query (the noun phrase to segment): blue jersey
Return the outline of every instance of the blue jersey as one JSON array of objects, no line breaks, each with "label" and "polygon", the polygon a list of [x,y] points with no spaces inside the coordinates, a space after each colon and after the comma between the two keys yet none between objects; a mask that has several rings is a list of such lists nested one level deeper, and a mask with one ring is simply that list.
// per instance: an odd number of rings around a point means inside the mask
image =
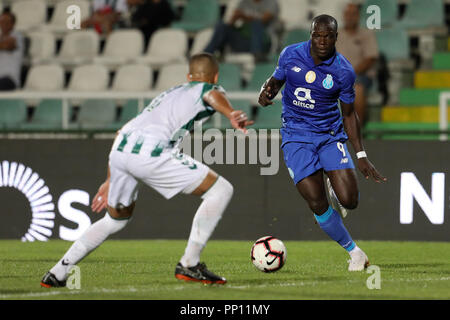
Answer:
[{"label": "blue jersey", "polygon": [[282,115],[284,127],[315,132],[328,132],[342,130],[342,117],[338,105],[338,99],[345,103],[353,103],[355,94],[354,89],[355,73],[350,63],[344,56],[337,52],[329,59],[316,65],[310,53],[311,40],[288,46],[281,52],[276,70],[272,76],[279,80],[285,80],[285,86],[282,92],[282,102],[283,108]]}]

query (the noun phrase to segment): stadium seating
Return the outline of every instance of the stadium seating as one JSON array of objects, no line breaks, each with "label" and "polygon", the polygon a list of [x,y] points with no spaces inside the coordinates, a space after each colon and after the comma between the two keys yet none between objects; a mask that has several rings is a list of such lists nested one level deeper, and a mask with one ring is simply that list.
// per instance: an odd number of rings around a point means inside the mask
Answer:
[{"label": "stadium seating", "polygon": [[120,91],[146,91],[151,89],[153,82],[152,73],[152,69],[146,66],[138,65],[124,65],[119,68],[114,78],[112,88],[113,92]]},{"label": "stadium seating", "polygon": [[72,5],[77,5],[80,9],[81,21],[87,19],[90,15],[90,5],[89,1],[85,0],[64,0],[56,2],[53,13],[50,19],[49,23],[44,25],[43,29],[54,33],[58,38],[62,37],[66,33],[72,31],[68,29],[66,24],[68,15],[67,8]]},{"label": "stadium seating", "polygon": [[279,0],[279,5],[280,9],[279,18],[283,22],[284,28],[287,31],[300,28],[306,29],[310,28],[311,17],[308,15],[310,10],[306,9],[311,7],[308,0]]},{"label": "stadium seating", "polygon": [[211,39],[213,34],[214,30],[213,28],[208,28],[200,31],[195,34],[192,45],[190,51],[190,56],[200,52],[203,52],[206,47]]},{"label": "stadium seating", "polygon": [[261,63],[263,64],[258,64],[256,65],[252,76],[246,88],[247,91],[255,91],[259,92],[263,83],[273,74],[275,67],[272,63]]},{"label": "stadium seating", "polygon": [[406,31],[400,28],[391,28],[387,29],[383,29],[376,32],[376,37],[380,52],[384,54],[388,60],[409,59],[410,52],[408,35]]},{"label": "stadium seating", "polygon": [[285,47],[289,45],[305,41],[308,41],[310,37],[310,33],[309,29],[293,29],[286,33],[281,46]]},{"label": "stadium seating", "polygon": [[223,86],[226,91],[238,91],[242,90],[241,83],[241,72],[239,66],[233,64],[225,63],[221,63],[219,67],[220,68],[219,77],[218,83]]},{"label": "stadium seating", "polygon": [[31,68],[28,73],[27,78],[25,82],[24,89],[30,91],[55,91],[62,90],[64,86],[64,71],[61,66],[57,65],[39,65]]},{"label": "stadium seating", "polygon": [[160,70],[158,78],[155,86],[155,90],[159,91],[163,91],[168,89],[176,85],[187,82],[187,75],[189,71],[189,67],[187,63],[172,64],[163,66]]},{"label": "stadium seating", "polygon": [[158,69],[163,65],[173,63],[181,63],[186,62],[186,56],[188,49],[188,38],[185,30],[165,28],[156,31],[152,36],[149,43],[148,48],[144,56],[139,57],[135,59],[135,63],[145,64],[150,66],[154,69]]},{"label": "stadium seating", "polygon": [[360,14],[361,18],[360,22],[361,26],[366,26],[366,17],[368,17],[367,8],[372,5],[375,5],[379,7],[380,11],[381,28],[385,28],[393,26],[397,22],[398,18],[398,0],[365,0],[361,8]]},{"label": "stadium seating", "polygon": [[25,102],[21,100],[9,100],[3,99],[0,104],[0,128],[3,129],[17,128],[26,121],[27,108]]},{"label": "stadium seating", "polygon": [[99,49],[99,42],[100,44],[99,35],[93,30],[81,30],[68,33],[64,36],[61,48],[56,60],[59,63],[65,67],[65,69],[69,70],[79,65],[90,63],[98,55]]},{"label": "stadium seating", "polygon": [[219,19],[220,13],[219,3],[215,0],[191,0],[186,3],[180,20],[172,24],[172,28],[180,28],[186,31],[191,33],[195,33],[203,29],[207,28],[212,27],[216,24]]},{"label": "stadium seating", "polygon": [[68,86],[68,89],[72,91],[102,91],[106,90],[108,85],[109,79],[108,70],[104,66],[96,64],[89,65],[85,65],[76,67],[73,72]]},{"label": "stadium seating", "polygon": [[255,120],[255,124],[252,127],[256,129],[280,129],[282,124],[281,119],[281,114],[282,106],[281,101],[275,100],[273,104],[269,106],[265,107],[257,107],[257,115]]},{"label": "stadium seating", "polygon": [[55,99],[46,99],[41,101],[35,109],[31,122],[21,124],[19,128],[26,130],[60,130],[62,127],[62,101]]},{"label": "stadium seating", "polygon": [[408,4],[405,12],[402,18],[397,25],[400,27],[410,29],[422,29],[432,27],[440,27],[445,25],[444,9],[444,5],[442,0],[429,0],[425,1],[419,0],[411,0]]},{"label": "stadium seating", "polygon": [[82,103],[80,107],[80,111],[78,116],[77,123],[80,129],[106,129],[111,128],[115,121],[116,115],[116,107],[115,103],[111,100],[103,99],[93,99],[91,100],[87,100]]},{"label": "stadium seating", "polygon": [[17,21],[16,19],[15,29],[19,31],[26,32],[30,31],[44,24],[46,19],[47,10],[45,1],[41,0],[22,0],[12,2],[11,7],[11,11],[15,14]]},{"label": "stadium seating", "polygon": [[30,46],[28,52],[31,64],[33,65],[52,62],[54,58],[56,50],[56,41],[54,35],[49,32],[35,31],[29,33],[28,36],[30,40]]},{"label": "stadium seating", "polygon": [[330,15],[334,17],[338,23],[338,26],[343,26],[343,15],[345,7],[349,1],[347,0],[335,0],[331,1],[319,1],[313,2],[316,4],[312,6],[313,17],[317,16],[321,14],[326,14]]},{"label": "stadium seating", "polygon": [[112,31],[106,40],[105,48],[100,56],[94,58],[94,63],[96,63],[104,65],[111,70],[114,70],[121,65],[132,62],[136,57],[142,55],[144,44],[144,38],[140,30],[134,29],[119,30]]}]

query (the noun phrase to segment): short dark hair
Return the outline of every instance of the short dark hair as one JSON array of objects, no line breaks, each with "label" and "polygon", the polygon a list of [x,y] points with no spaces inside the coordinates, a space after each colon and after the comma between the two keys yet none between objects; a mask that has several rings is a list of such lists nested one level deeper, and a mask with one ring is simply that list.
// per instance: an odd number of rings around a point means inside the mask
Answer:
[{"label": "short dark hair", "polygon": [[205,52],[201,52],[192,56],[189,61],[189,67],[190,73],[195,73],[214,74],[218,72],[219,66],[218,62],[215,56],[209,53]]},{"label": "short dark hair", "polygon": [[335,18],[331,16],[326,14],[322,14],[322,15],[317,16],[312,20],[311,25],[310,32],[312,32],[315,25],[318,24],[324,24],[332,26],[333,29],[336,33],[338,29],[338,24]]},{"label": "short dark hair", "polygon": [[7,7],[2,11],[2,15],[5,14],[10,16],[14,25],[16,22],[16,17],[14,13],[13,13],[9,7]]}]

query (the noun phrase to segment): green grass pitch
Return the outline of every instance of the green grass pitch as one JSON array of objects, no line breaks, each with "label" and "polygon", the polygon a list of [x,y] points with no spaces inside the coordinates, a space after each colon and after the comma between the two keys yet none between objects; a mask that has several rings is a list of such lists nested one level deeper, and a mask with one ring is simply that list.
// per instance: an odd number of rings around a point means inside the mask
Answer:
[{"label": "green grass pitch", "polygon": [[188,283],[177,280],[174,276],[175,265],[183,253],[186,241],[176,240],[108,240],[79,264],[81,275],[81,289],[55,288],[51,289],[41,288],[39,283],[45,272],[49,270],[70,246],[70,242],[54,240],[47,242],[23,243],[12,240],[1,240],[0,245],[0,299],[168,299],[217,299],[236,300],[259,299],[427,299],[450,299],[450,242],[401,242],[359,241],[358,245],[367,253],[372,264],[380,268],[381,288],[369,290],[365,283],[372,274],[365,272],[347,272],[347,253],[334,242],[285,241],[288,253],[286,264],[280,271],[268,274],[258,271],[252,264],[249,257],[252,241],[210,241],[204,251],[202,257],[212,271],[227,278],[228,282],[225,286]]}]

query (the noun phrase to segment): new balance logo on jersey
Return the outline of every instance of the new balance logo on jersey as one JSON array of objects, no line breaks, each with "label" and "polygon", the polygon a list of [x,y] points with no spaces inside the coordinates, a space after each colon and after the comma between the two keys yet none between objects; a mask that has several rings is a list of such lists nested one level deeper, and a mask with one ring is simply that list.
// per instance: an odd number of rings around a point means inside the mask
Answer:
[{"label": "new balance logo on jersey", "polygon": [[340,162],[342,164],[348,163],[348,158],[342,158]]},{"label": "new balance logo on jersey", "polygon": [[295,71],[296,72],[300,72],[301,70],[301,68],[297,66],[294,66],[291,70]]}]

